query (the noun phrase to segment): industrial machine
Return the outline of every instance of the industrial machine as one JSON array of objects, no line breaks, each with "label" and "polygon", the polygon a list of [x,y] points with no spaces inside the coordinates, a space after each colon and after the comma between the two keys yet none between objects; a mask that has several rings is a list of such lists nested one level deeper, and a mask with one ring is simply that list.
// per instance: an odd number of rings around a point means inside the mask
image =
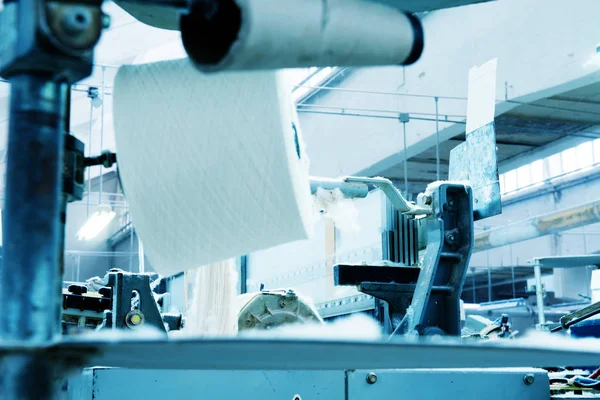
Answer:
[{"label": "industrial machine", "polygon": [[[81,195],[84,168],[92,163],[110,165],[117,158],[108,154],[85,160],[81,144],[69,135],[70,85],[90,75],[94,48],[110,20],[101,10],[102,1],[6,0],[0,16],[0,75],[11,83],[5,203],[3,210],[4,255],[0,278],[3,311],[0,315],[1,358],[0,391],[3,399],[38,399],[160,398],[174,395],[174,390],[217,398],[252,397],[300,400],[323,396],[329,399],[370,398],[395,398],[410,385],[413,399],[449,398],[530,399],[549,399],[548,374],[543,370],[522,367],[534,365],[596,365],[598,351],[472,346],[459,343],[363,342],[240,339],[167,341],[163,338],[139,338],[129,332],[104,339],[61,339],[62,281],[66,204]],[[165,7],[175,12],[184,45],[191,59],[202,71],[341,65],[405,65],[417,61],[423,48],[423,28],[412,12],[428,10],[414,5],[428,3],[433,8],[478,2],[457,0],[422,2],[344,0],[329,8],[335,2],[309,1],[298,2],[169,0],[131,0],[122,3]],[[409,219],[398,219],[408,236],[389,240],[389,250],[404,267],[356,270],[351,266],[338,267],[338,284],[359,284],[362,290],[386,301],[390,331],[403,332],[458,334],[458,301],[466,267],[473,243],[472,220],[498,213],[494,185],[481,184],[472,173],[478,170],[477,157],[462,156],[463,166],[451,173],[450,182],[434,185],[415,203],[407,202],[388,181],[370,178],[346,178],[340,186],[375,185],[385,191],[396,210]],[[146,291],[147,279],[114,272],[105,289],[96,296],[86,296],[80,288],[67,293],[67,306],[97,301],[114,326],[134,326],[143,319],[164,322]],[[418,272],[410,262],[415,229],[414,225],[427,236],[427,247]],[[298,24],[281,26],[279,18],[255,18],[290,14],[289,6],[310,7],[311,12],[296,14]],[[493,137],[493,124],[474,135],[469,132],[464,151]],[[315,40],[305,40],[303,35],[315,20],[321,22]],[[139,291],[139,308],[131,307],[131,291]],[[381,23],[364,26],[367,14],[380,18]],[[485,169],[484,182],[492,182],[495,170]],[[362,46],[346,46],[356,40],[360,33]],[[474,368],[466,372],[446,368]],[[88,369],[81,374],[81,367],[108,366]],[[509,371],[492,367],[519,367]],[[381,41],[382,35],[391,36],[393,40]],[[295,38],[304,45],[293,46]],[[410,13],[400,12],[403,4]]]},{"label": "industrial machine", "polygon": [[142,326],[149,326],[166,334],[171,331],[180,330],[184,325],[184,319],[182,314],[165,313],[160,312],[161,299],[157,297],[162,294],[157,290],[160,279],[157,275],[152,283],[150,274],[141,274],[129,273],[116,269],[111,269],[102,281],[102,286],[97,289],[89,287],[88,283],[72,284],[63,290],[62,317],[63,334],[73,334],[85,329],[97,330],[104,329],[135,329]]}]

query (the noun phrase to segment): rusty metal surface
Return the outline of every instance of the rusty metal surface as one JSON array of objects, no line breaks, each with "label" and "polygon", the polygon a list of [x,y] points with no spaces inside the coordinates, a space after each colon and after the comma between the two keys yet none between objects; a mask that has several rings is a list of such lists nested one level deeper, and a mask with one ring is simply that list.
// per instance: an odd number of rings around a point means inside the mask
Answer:
[{"label": "rusty metal surface", "polygon": [[465,142],[458,146],[450,152],[449,181],[468,181],[473,190],[473,208],[474,220],[478,220],[501,214],[502,210],[497,160],[495,129],[494,123],[492,122],[467,134]]}]

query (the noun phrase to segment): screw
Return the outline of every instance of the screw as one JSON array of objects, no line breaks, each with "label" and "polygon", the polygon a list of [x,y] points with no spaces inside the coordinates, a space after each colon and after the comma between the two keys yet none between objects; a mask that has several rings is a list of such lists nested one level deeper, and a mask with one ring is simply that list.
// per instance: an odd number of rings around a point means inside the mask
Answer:
[{"label": "screw", "polygon": [[285,302],[281,302],[280,305],[281,308],[285,308]]},{"label": "screw", "polygon": [[373,372],[369,372],[367,375],[366,379],[368,384],[375,384],[377,381],[377,375]]},{"label": "screw", "polygon": [[525,385],[531,385],[533,384],[535,379],[533,374],[526,374],[523,378]]}]

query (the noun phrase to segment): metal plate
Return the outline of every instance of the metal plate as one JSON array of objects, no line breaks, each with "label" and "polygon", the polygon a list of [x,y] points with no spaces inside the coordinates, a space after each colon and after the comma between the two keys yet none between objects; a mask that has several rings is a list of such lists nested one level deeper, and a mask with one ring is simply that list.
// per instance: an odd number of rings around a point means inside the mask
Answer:
[{"label": "metal plate", "polygon": [[[487,370],[477,369],[467,369],[465,370],[411,370],[379,371],[359,370],[347,373],[348,385],[348,400],[369,399],[399,399],[399,393],[410,393],[410,400],[450,399],[471,400],[505,400],[509,399],[530,400],[549,399],[549,379],[546,371],[538,369],[491,369]],[[377,378],[375,384],[369,384],[366,378],[368,373],[374,373]],[[533,381],[530,385],[525,384],[524,378],[527,374],[533,376]]]},{"label": "metal plate", "polygon": [[600,265],[600,255],[582,255],[578,256],[559,256],[543,257],[535,258],[529,263],[543,267],[550,268],[575,268],[585,266]]},{"label": "metal plate", "polygon": [[[292,400],[297,396],[301,399],[345,400],[345,371],[190,371],[168,370],[138,370],[97,368],[86,372],[92,374],[93,379],[86,380],[85,376],[72,379],[69,383],[69,391],[72,399],[86,400],[145,399],[210,399],[214,400],[247,399],[276,400]],[[81,390],[79,380],[85,380],[86,391]]]},{"label": "metal plate", "polygon": [[[304,340],[215,339],[211,340],[163,340],[96,342],[64,343],[36,350],[42,355],[54,359],[66,359],[75,362],[85,355],[87,360],[84,364],[90,366],[104,366],[146,369],[263,370],[317,370],[439,368],[475,368],[553,366],[596,365],[600,356],[600,347],[583,340],[555,339],[546,344],[530,341],[527,346],[516,341],[499,341],[482,344],[465,344],[461,343],[398,341],[379,342]],[[4,346],[3,353],[14,353],[17,349]]]},{"label": "metal plate", "polygon": [[473,191],[473,208],[474,220],[479,220],[500,214],[502,209],[497,160],[496,140],[494,123],[492,122],[467,134],[465,143],[458,146],[450,152],[449,181],[469,181]]}]

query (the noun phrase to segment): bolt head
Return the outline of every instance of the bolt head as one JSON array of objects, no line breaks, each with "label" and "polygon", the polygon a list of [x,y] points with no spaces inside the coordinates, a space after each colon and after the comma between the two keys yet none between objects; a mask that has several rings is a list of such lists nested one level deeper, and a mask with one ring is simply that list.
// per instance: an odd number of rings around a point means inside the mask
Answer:
[{"label": "bolt head", "polygon": [[523,378],[525,385],[531,385],[534,383],[535,379],[534,375],[532,374],[526,374]]},{"label": "bolt head", "polygon": [[366,379],[368,384],[375,384],[377,381],[377,375],[373,372],[369,372],[367,375]]}]

